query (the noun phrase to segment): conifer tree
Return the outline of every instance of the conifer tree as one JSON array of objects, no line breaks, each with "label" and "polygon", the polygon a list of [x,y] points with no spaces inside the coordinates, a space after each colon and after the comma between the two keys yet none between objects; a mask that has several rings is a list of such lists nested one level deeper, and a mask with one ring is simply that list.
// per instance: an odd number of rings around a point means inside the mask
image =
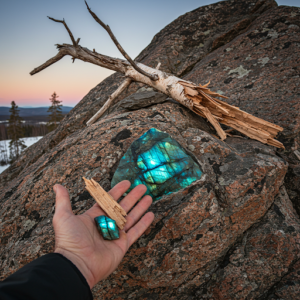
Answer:
[{"label": "conifer tree", "polygon": [[8,136],[11,140],[9,144],[9,148],[10,158],[11,162],[12,162],[18,158],[23,150],[27,147],[26,146],[21,138],[24,137],[24,131],[22,125],[22,120],[20,116],[19,117],[19,112],[18,107],[14,101],[11,102],[11,103],[9,123],[7,130]]},{"label": "conifer tree", "polygon": [[49,115],[48,127],[50,131],[51,131],[57,128],[58,124],[62,119],[63,118],[62,111],[62,106],[63,105],[59,104],[63,102],[59,100],[58,99],[59,96],[54,92],[49,99],[51,101],[51,105],[48,109]]}]

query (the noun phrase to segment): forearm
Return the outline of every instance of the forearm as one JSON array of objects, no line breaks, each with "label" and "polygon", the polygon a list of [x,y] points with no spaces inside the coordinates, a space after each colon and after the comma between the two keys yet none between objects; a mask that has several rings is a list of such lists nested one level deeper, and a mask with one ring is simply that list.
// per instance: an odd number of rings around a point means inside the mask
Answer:
[{"label": "forearm", "polygon": [[40,299],[47,300],[69,300],[82,300],[93,299],[89,286],[84,277],[75,265],[61,254],[53,253],[43,256],[26,265],[0,283],[0,299],[5,300],[19,299],[28,300],[36,300]]}]

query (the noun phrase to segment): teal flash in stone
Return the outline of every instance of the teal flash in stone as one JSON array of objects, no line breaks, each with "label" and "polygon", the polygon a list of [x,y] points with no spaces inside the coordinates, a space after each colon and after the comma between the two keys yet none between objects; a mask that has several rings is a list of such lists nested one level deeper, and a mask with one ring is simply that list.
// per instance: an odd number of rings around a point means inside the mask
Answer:
[{"label": "teal flash in stone", "polygon": [[113,220],[105,216],[97,216],[99,217],[95,217],[94,219],[96,223],[98,231],[100,232],[104,239],[109,240],[114,240],[119,238],[119,231],[116,224],[115,220]]},{"label": "teal flash in stone", "polygon": [[146,185],[147,189],[146,195],[152,196],[154,202],[158,200],[163,196],[175,192],[188,186],[193,182],[201,178],[202,173],[198,164],[177,141],[172,138],[166,133],[160,131],[153,127],[132,143],[130,147],[120,161],[119,165],[113,177],[111,184],[112,187],[123,180],[130,180],[131,186],[127,193],[140,183]]}]

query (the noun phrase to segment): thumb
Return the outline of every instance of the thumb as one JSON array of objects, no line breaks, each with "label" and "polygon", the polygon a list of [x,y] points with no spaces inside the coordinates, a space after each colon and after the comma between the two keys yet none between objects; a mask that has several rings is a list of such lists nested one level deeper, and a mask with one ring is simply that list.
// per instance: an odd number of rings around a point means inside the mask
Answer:
[{"label": "thumb", "polygon": [[64,186],[57,184],[55,185],[54,185],[53,189],[56,195],[56,199],[55,212],[56,215],[67,213],[71,213],[72,215],[72,209],[68,191]]}]

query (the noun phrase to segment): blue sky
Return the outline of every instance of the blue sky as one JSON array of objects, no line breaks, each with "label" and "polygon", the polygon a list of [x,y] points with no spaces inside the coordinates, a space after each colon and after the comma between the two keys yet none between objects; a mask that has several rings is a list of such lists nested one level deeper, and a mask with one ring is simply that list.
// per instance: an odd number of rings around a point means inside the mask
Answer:
[{"label": "blue sky", "polygon": [[[57,53],[54,43],[70,43],[69,37],[62,24],[55,23],[46,17],[50,16],[57,19],[64,18],[74,35],[75,39],[81,38],[80,44],[91,49],[95,48],[98,52],[115,57],[122,57],[104,29],[99,26],[88,13],[83,0],[53,0],[49,1],[41,0],[0,0],[0,36],[1,40],[0,55],[0,106],[8,106],[13,99],[20,106],[46,106],[50,96],[55,90],[63,101],[63,104],[73,106],[99,82],[112,73],[111,71],[79,61],[72,64],[70,58],[68,57],[36,75],[30,77],[29,72]],[[105,23],[109,24],[121,44],[131,57],[135,57],[149,44],[156,33],[179,16],[198,7],[217,2],[206,0],[162,0],[142,1],[132,0],[128,1],[120,0],[101,1],[97,0],[87,0],[92,9]],[[300,0],[276,1],[281,5],[300,6]]]}]

